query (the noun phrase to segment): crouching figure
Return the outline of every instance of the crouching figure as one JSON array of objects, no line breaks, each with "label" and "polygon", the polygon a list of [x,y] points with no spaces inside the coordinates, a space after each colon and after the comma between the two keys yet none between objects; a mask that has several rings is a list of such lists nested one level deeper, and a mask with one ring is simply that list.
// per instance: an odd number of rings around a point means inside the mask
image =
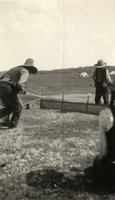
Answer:
[{"label": "crouching figure", "polygon": [[34,60],[30,58],[28,59],[27,59],[23,65],[20,65],[9,70],[0,76],[0,98],[4,106],[4,109],[0,110],[0,118],[1,118],[5,117],[3,122],[0,124],[1,126],[5,126],[9,128],[13,128],[17,126],[19,121],[23,106],[23,105],[20,98],[19,98],[18,94],[25,94],[25,90],[26,84],[28,80],[29,76],[30,73],[34,74],[37,73],[37,69],[38,68],[34,67]]}]

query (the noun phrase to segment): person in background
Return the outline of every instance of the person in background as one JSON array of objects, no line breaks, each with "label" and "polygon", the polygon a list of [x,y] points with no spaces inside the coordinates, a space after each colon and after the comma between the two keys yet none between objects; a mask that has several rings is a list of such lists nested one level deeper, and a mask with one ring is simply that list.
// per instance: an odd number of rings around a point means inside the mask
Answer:
[{"label": "person in background", "polygon": [[4,118],[3,122],[1,122],[0,126],[5,126],[9,128],[13,128],[17,126],[19,121],[20,117],[23,107],[23,105],[18,95],[19,94],[25,94],[26,92],[26,84],[28,80],[29,76],[29,74],[36,74],[38,71],[36,67],[34,65],[34,61],[32,58],[28,58],[23,65],[20,65],[9,70],[0,76],[0,98],[3,104],[4,108],[1,110],[0,111],[0,118]]},{"label": "person in background", "polygon": [[107,84],[110,83],[111,83],[111,78],[109,72],[106,68],[106,62],[105,64],[101,58],[100,61],[99,59],[95,65],[94,64],[95,68],[95,69],[92,77],[94,81],[96,90],[95,93],[95,102],[96,104],[100,104],[101,102],[101,97],[103,97],[104,103],[106,105],[110,104],[109,103],[109,91],[107,87]]}]

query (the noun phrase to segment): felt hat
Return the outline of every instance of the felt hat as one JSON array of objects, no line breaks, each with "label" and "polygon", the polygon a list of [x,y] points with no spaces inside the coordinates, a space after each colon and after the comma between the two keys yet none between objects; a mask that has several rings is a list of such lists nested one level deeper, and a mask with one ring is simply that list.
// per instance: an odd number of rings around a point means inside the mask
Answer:
[{"label": "felt hat", "polygon": [[101,67],[105,67],[106,65],[106,63],[101,59],[100,58],[94,66],[96,66],[99,67],[97,66]]},{"label": "felt hat", "polygon": [[34,65],[34,60],[31,58],[27,58],[29,59],[25,59],[27,60],[23,63],[25,64],[21,66],[25,68],[30,72],[28,73],[37,73],[38,71],[38,70]]}]

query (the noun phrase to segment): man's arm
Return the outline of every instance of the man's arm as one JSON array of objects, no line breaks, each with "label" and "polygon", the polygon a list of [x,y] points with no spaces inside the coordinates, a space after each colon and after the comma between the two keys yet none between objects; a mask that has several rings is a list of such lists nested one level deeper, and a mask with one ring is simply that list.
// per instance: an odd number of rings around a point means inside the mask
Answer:
[{"label": "man's arm", "polygon": [[17,87],[19,87],[19,93],[25,94],[26,93],[25,86],[26,88],[26,83],[29,77],[29,73],[28,70],[27,70],[24,68],[23,67],[20,71],[20,78],[17,84]]},{"label": "man's arm", "polygon": [[96,78],[96,74],[95,69],[92,75],[92,79],[95,80]]},{"label": "man's arm", "polygon": [[23,68],[20,70],[20,78],[18,82],[20,84],[25,84],[27,81],[29,77],[29,73],[27,69]]},{"label": "man's arm", "polygon": [[107,82],[110,83],[112,82],[109,71],[107,69],[106,72]]},{"label": "man's arm", "polygon": [[96,84],[96,71],[94,70],[92,77],[92,78],[94,82],[94,87]]}]

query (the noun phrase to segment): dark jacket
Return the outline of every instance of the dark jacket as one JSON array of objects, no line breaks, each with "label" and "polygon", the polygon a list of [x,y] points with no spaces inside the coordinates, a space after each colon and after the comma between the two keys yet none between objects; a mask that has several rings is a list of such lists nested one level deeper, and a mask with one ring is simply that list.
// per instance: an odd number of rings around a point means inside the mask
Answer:
[{"label": "dark jacket", "polygon": [[105,84],[110,83],[111,83],[111,78],[109,72],[105,67],[99,66],[95,68],[94,72],[92,77],[94,81],[96,87],[102,85],[103,86],[104,85],[105,87]]},{"label": "dark jacket", "polygon": [[9,70],[3,74],[1,75],[0,80],[0,81],[4,82],[3,81],[10,83],[12,87],[12,89],[16,91],[17,93],[22,91],[24,92],[26,84],[27,81],[29,77],[29,73],[28,70],[21,66],[20,66],[13,68]]}]

